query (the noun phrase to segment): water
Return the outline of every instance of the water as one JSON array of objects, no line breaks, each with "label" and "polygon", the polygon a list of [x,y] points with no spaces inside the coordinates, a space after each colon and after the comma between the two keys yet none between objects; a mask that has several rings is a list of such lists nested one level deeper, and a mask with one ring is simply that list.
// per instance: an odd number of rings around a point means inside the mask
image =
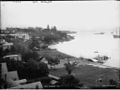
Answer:
[{"label": "water", "polygon": [[[120,51],[120,40],[118,37],[117,39],[113,38],[113,37],[110,33],[106,33],[102,35],[96,34],[95,34],[92,32],[79,32],[75,34],[72,35],[75,36],[75,39],[71,41],[67,42],[59,43],[60,44],[50,46],[50,48],[54,48],[57,49],[57,50],[62,52],[76,57],[80,57],[83,56],[81,57],[93,58],[99,54],[102,55],[106,55],[110,57],[110,59],[105,63],[103,64],[109,66],[116,67],[120,68],[120,55],[119,57]],[[100,53],[95,53],[95,51],[97,51]]]}]

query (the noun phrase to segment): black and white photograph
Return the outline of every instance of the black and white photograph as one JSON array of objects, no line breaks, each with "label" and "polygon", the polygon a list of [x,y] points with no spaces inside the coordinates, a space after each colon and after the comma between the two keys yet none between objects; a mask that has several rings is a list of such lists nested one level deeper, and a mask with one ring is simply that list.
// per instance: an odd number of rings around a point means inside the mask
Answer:
[{"label": "black and white photograph", "polygon": [[77,1],[49,1],[0,1],[0,89],[120,89],[120,1],[111,0],[103,1]]}]

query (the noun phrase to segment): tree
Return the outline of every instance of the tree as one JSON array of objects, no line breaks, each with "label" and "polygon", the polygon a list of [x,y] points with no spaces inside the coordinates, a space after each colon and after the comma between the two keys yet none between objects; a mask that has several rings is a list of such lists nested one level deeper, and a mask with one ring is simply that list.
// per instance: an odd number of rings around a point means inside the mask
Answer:
[{"label": "tree", "polygon": [[26,63],[26,69],[25,67],[26,71],[26,72],[29,77],[27,78],[32,79],[41,77],[48,76],[49,72],[49,70],[47,64],[33,60],[32,58],[31,60],[28,60],[30,61]]},{"label": "tree", "polygon": [[39,68],[38,73],[39,71],[39,76],[48,76],[49,72],[49,69],[47,64],[42,62],[39,63]]},{"label": "tree", "polygon": [[71,74],[73,70],[76,65],[77,64],[73,63],[68,62],[68,63],[63,64],[65,65],[65,68],[69,75],[70,74]]},{"label": "tree", "polygon": [[60,61],[59,59],[54,57],[55,58],[48,56],[45,58],[48,60],[48,64],[52,65],[50,66],[53,67],[61,62]]},{"label": "tree", "polygon": [[25,68],[27,76],[29,76],[26,78],[30,79],[37,78],[37,75],[38,71],[37,73],[38,68],[38,64],[35,60],[31,59],[30,59],[25,65],[26,68]]},{"label": "tree", "polygon": [[69,89],[67,88],[71,89],[69,88],[74,89],[80,88],[84,85],[81,83],[80,82],[76,77],[75,79],[75,76],[71,74],[76,65],[76,63],[75,62],[71,63],[69,62],[65,64],[65,68],[68,73],[67,75],[61,77],[57,84],[58,86],[59,84],[60,88],[64,88],[64,89],[66,88]]},{"label": "tree", "polygon": [[38,40],[38,38],[37,40],[34,36],[30,39],[32,40],[30,45],[29,46],[30,49],[33,50],[36,48],[40,48],[40,44]]},{"label": "tree", "polygon": [[57,41],[57,37],[53,36],[55,35],[50,35],[50,34],[46,36],[45,35],[43,42],[47,44],[52,44],[52,41]]},{"label": "tree", "polygon": [[48,26],[47,24],[47,29],[50,30],[49,24]]},{"label": "tree", "polygon": [[19,43],[15,42],[13,48],[12,49],[12,53],[14,53],[21,54],[22,58],[23,61],[27,61],[31,58],[35,59],[36,58],[38,57],[37,53],[32,51],[33,50],[30,50],[26,44],[21,42],[17,42]]},{"label": "tree", "polygon": [[116,87],[118,83],[116,83],[118,82],[112,79],[110,79],[109,82],[110,85],[115,85]]},{"label": "tree", "polygon": [[79,80],[72,75],[64,75],[66,76],[62,76],[58,82],[57,85],[61,86],[60,87],[60,88],[64,88],[64,89],[66,88],[69,89],[67,88],[72,89],[76,89],[82,87],[82,84],[78,84],[81,82]]},{"label": "tree", "polygon": [[50,30],[55,31],[57,30],[56,26],[52,26],[54,27]]}]

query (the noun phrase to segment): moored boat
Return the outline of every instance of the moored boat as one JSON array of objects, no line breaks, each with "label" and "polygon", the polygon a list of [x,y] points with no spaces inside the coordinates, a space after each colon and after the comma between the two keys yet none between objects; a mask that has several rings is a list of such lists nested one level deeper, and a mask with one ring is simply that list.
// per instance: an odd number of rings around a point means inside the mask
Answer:
[{"label": "moored boat", "polygon": [[116,38],[120,38],[120,28],[116,29],[117,30],[113,33],[113,37]]},{"label": "moored boat", "polygon": [[110,57],[103,55],[105,56],[101,56],[99,55],[97,56],[93,59],[97,60],[97,63],[102,63],[106,62],[109,58]]}]

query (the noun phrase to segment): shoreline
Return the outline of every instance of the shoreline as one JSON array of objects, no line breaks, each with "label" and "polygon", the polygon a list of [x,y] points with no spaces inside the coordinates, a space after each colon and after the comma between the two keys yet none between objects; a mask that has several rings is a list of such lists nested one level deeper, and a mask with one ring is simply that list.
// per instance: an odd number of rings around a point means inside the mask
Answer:
[{"label": "shoreline", "polygon": [[[80,60],[80,59],[74,56],[72,56],[65,53],[59,51],[57,49],[51,49],[51,48],[49,48],[51,52],[54,51],[57,52],[58,54],[64,54],[65,56],[63,56],[63,58],[66,56],[66,60],[63,59],[63,60],[60,59],[61,61],[65,60],[64,61],[66,61],[67,62],[68,60],[71,59],[71,61],[76,61],[77,60],[79,63],[78,64],[79,67],[80,65],[89,65],[94,67],[98,67],[98,68],[112,68],[112,69],[117,69],[117,70],[120,70],[120,68],[117,67],[107,66],[108,65],[100,64],[101,63],[91,62],[86,60]],[[61,68],[63,68],[62,66]],[[44,51],[44,50],[43,50]],[[62,65],[63,66],[63,65]]]},{"label": "shoreline", "polygon": [[[81,61],[79,62],[82,62],[86,64],[86,65],[90,65],[94,67],[105,68],[110,68],[119,70],[120,68],[118,67],[114,67],[102,64],[94,62],[92,62],[85,60],[86,58],[84,56],[84,60],[80,60],[80,59],[74,56],[69,55],[63,52],[58,51],[57,49],[53,49],[49,47],[47,47],[51,50],[55,50],[60,53],[62,53],[66,55],[73,57],[71,58],[75,58],[79,60]],[[58,43],[56,43],[52,45],[57,45],[58,44],[62,42],[57,42]],[[61,41],[63,42],[67,42],[65,41]],[[75,61],[74,59],[73,61]],[[71,41],[71,40],[70,39],[70,41]],[[51,46],[51,45],[50,44],[50,46]],[[88,57],[88,59],[89,59],[89,58]],[[83,65],[84,65],[84,64],[83,63]]]},{"label": "shoreline", "polygon": [[[112,79],[116,81],[120,80],[119,79],[119,77],[118,73],[119,75],[119,70],[114,68],[101,68],[97,66],[98,67],[91,65],[86,64],[82,64],[76,67],[74,67],[74,69],[72,71],[72,75],[73,75],[79,80],[81,80],[79,81],[89,87],[97,85],[99,85],[98,81],[97,83],[96,81],[100,78],[104,79],[103,80],[102,84],[104,85],[108,85],[109,84],[109,80]],[[63,68],[59,68],[55,70],[50,70],[50,74],[60,77],[66,75],[67,75],[67,71],[66,71],[65,67],[61,67]]]},{"label": "shoreline", "polygon": [[[113,69],[118,69],[119,70],[120,68],[119,67],[113,67],[108,65],[104,65],[104,63],[103,64],[97,63],[93,61],[93,62],[92,61],[90,62],[90,61],[84,60],[84,62],[86,62],[87,65],[91,65],[95,67],[99,67],[99,68],[113,68]],[[69,34],[69,33],[67,35],[70,35],[71,36],[74,37],[75,40],[75,36],[72,36],[71,33]],[[57,44],[61,43],[61,42],[58,42],[58,43],[52,45],[57,45]],[[71,56],[77,59],[80,59],[74,56]],[[67,41],[62,41],[62,42],[67,42]],[[54,48],[50,48],[50,49],[54,49]],[[66,53],[62,52],[62,53],[66,54]],[[84,57],[84,59],[87,59]],[[70,42],[71,40],[69,40]],[[71,55],[69,55],[70,57]],[[58,51],[58,50],[55,48]],[[77,32],[76,32],[77,33]],[[74,33],[73,33],[74,34]],[[73,40],[73,39],[72,40]],[[51,45],[50,45],[51,46]],[[60,51],[59,51],[60,52]],[[68,54],[67,54],[68,55]],[[88,58],[89,59],[89,58]],[[82,61],[82,60],[81,60]]]},{"label": "shoreline", "polygon": [[109,66],[105,65],[95,64],[89,64],[87,65],[91,65],[95,67],[104,68],[110,68],[120,70],[120,68],[116,67]]}]

